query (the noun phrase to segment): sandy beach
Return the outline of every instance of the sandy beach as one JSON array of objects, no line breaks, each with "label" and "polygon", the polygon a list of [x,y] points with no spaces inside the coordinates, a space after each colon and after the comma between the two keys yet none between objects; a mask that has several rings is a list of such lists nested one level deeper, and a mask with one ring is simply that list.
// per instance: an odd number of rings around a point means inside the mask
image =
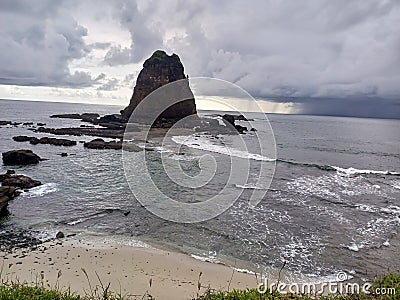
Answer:
[{"label": "sandy beach", "polygon": [[255,275],[237,272],[227,266],[197,260],[187,255],[153,248],[142,248],[117,245],[87,243],[69,240],[48,242],[31,251],[21,249],[11,253],[1,253],[2,267],[1,280],[9,282],[25,282],[29,284],[35,284],[44,282],[44,286],[57,287],[65,291],[69,288],[74,292],[81,294],[90,293],[90,288],[101,290],[101,284],[106,287],[110,283],[109,290],[122,294],[128,299],[141,298],[147,293],[158,299],[191,299],[197,295],[200,272],[200,294],[210,287],[217,290],[224,290],[236,288],[250,288],[258,286]]}]

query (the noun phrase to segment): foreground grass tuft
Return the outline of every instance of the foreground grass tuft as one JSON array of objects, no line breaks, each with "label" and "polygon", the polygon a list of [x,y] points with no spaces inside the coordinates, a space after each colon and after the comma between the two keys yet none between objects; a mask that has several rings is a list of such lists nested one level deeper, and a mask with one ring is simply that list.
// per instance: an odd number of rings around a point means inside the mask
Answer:
[{"label": "foreground grass tuft", "polygon": [[[342,300],[395,300],[400,299],[400,272],[395,273],[391,273],[375,278],[372,286],[368,295],[363,293],[338,295],[318,296],[291,294],[282,294],[276,291],[269,290],[264,294],[260,294],[257,289],[253,289],[226,291],[214,291],[208,290],[202,295],[197,297],[195,300],[312,300],[316,299],[323,300],[331,300],[335,299]],[[121,296],[113,294],[108,292],[108,288],[103,289],[102,293],[93,293],[82,296],[70,293],[69,291],[60,291],[56,289],[48,289],[38,286],[29,286],[22,284],[0,284],[0,300],[121,300],[125,298]],[[389,288],[393,290],[390,294],[383,295],[376,292],[378,290],[387,292]],[[138,299],[155,299],[146,293]]]},{"label": "foreground grass tuft", "polygon": [[41,287],[30,286],[18,284],[13,284],[11,285],[0,285],[0,300],[45,300],[79,300],[83,299],[79,296],[70,294],[69,292],[62,292],[55,290],[47,290]]}]

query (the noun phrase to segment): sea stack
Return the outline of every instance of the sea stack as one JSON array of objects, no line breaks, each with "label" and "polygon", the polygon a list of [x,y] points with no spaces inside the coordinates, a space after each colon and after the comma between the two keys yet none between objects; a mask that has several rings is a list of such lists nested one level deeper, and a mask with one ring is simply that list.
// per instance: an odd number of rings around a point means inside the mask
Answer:
[{"label": "sea stack", "polygon": [[[186,96],[180,102],[170,106],[167,110],[162,109],[162,113],[157,119],[155,123],[162,124],[172,124],[188,116],[197,114],[195,102],[193,94],[190,89],[187,77],[184,73],[184,68],[180,60],[179,56],[175,54],[167,55],[165,51],[157,50],[144,62],[143,67],[138,76],[132,97],[128,106],[121,111],[122,118],[127,122],[131,116],[132,113],[143,99],[158,88],[175,81],[181,80],[179,83],[180,90],[177,94]],[[159,97],[151,103],[152,108],[148,107],[145,109],[158,109],[164,106],[168,96],[164,97]],[[138,120],[130,120],[134,122]]]}]

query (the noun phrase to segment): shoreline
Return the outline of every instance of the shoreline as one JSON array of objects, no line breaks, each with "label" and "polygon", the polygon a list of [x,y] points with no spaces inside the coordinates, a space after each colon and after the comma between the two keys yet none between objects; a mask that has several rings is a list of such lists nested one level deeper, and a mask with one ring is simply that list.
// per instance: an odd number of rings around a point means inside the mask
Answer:
[{"label": "shoreline", "polygon": [[[117,244],[107,244],[93,243],[67,239],[43,243],[33,250],[19,249],[9,253],[0,252],[2,259],[2,270],[0,279],[4,282],[22,282],[33,285],[44,283],[44,287],[56,287],[83,295],[90,291],[90,286],[100,288],[101,284],[106,286],[110,283],[109,291],[120,293],[125,296],[142,296],[147,293],[158,299],[190,299],[205,292],[208,288],[219,290],[257,288],[257,279],[255,275],[239,272],[228,266],[221,264],[198,260],[186,254],[159,249],[151,247],[145,248],[128,246]],[[197,289],[200,282],[201,288]]]}]

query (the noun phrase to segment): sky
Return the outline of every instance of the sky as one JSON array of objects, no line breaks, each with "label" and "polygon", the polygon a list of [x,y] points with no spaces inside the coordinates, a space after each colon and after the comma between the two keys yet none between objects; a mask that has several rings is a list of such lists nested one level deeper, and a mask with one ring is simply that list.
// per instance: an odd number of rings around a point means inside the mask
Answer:
[{"label": "sky", "polygon": [[[0,99],[22,99],[128,105],[135,81],[145,59],[158,49],[179,55],[189,77],[212,77],[232,82],[249,92],[266,112],[400,118],[400,0],[306,0],[302,1],[280,0],[227,1],[167,0],[56,0],[0,0]],[[211,100],[202,105],[201,109],[215,109]]]}]

